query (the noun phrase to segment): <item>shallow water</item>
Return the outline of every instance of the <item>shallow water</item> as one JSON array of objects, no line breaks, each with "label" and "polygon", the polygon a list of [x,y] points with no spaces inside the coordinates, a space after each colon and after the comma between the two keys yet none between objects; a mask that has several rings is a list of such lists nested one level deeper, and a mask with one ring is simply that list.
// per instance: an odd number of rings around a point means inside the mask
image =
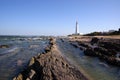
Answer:
[{"label": "shallow water", "polygon": [[46,45],[48,44],[48,40],[47,39],[45,40],[44,38],[44,40],[40,38],[39,40],[34,39],[36,38],[26,37],[22,37],[22,40],[21,37],[3,37],[1,38],[0,36],[0,45],[5,44],[5,45],[9,45],[9,48],[0,48],[0,80],[12,80],[12,78],[25,68],[26,65],[27,67],[28,62],[31,58],[32,57],[38,54],[39,53],[41,53]]},{"label": "shallow water", "polygon": [[117,67],[109,65],[104,62],[101,62],[98,58],[86,56],[84,54],[80,49],[76,48],[75,48],[72,46],[66,41],[67,42],[62,42],[59,40],[57,40],[57,44],[59,45],[59,49],[61,50],[63,54],[71,63],[72,64],[76,65],[76,67],[80,68],[78,69],[83,69],[87,75],[88,75],[92,78],[94,79],[92,80],[120,80],[120,67]]}]

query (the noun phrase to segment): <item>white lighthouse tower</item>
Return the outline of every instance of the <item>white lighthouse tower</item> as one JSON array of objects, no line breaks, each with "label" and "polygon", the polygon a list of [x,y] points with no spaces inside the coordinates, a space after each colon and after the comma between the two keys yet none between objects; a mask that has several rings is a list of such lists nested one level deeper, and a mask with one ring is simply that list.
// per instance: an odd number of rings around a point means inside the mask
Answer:
[{"label": "white lighthouse tower", "polygon": [[76,21],[75,33],[75,35],[79,35],[79,31],[78,22]]}]

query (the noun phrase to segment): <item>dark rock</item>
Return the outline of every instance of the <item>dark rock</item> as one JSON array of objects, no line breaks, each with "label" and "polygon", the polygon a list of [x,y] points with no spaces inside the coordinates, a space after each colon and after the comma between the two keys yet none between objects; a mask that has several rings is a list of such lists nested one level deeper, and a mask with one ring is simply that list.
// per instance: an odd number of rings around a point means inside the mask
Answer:
[{"label": "dark rock", "polygon": [[86,48],[88,48],[90,47],[86,44],[81,42],[78,42],[79,45]]},{"label": "dark rock", "polygon": [[7,45],[0,45],[0,48],[9,48],[9,46]]},{"label": "dark rock", "polygon": [[111,55],[108,51],[108,50],[103,48],[97,47],[98,48],[94,48],[94,51],[98,52],[104,55],[111,56]]},{"label": "dark rock", "polygon": [[100,42],[99,44],[100,46],[105,48],[108,49],[113,49],[117,51],[120,51],[120,45],[115,43],[109,42]]},{"label": "dark rock", "polygon": [[49,42],[50,45],[54,45],[55,43],[55,39],[54,38],[50,38],[49,41]]},{"label": "dark rock", "polygon": [[77,48],[79,47],[75,44],[71,43],[70,44],[76,48]]},{"label": "dark rock", "polygon": [[115,57],[108,57],[106,61],[108,63],[114,65],[116,65],[116,61]]},{"label": "dark rock", "polygon": [[63,39],[59,39],[63,42],[65,41]]},{"label": "dark rock", "polygon": [[83,50],[87,49],[85,48],[80,46],[79,49],[83,51]]},{"label": "dark rock", "polygon": [[50,51],[51,50],[50,46],[47,46],[45,49],[45,51],[46,53]]},{"label": "dark rock", "polygon": [[92,45],[96,43],[98,43],[99,39],[95,37],[93,39],[92,37],[91,43]]},{"label": "dark rock", "polygon": [[90,56],[97,56],[93,49],[89,48],[85,50],[84,53],[85,55]]},{"label": "dark rock", "polygon": [[21,41],[22,41],[26,40],[23,38],[18,39]]}]

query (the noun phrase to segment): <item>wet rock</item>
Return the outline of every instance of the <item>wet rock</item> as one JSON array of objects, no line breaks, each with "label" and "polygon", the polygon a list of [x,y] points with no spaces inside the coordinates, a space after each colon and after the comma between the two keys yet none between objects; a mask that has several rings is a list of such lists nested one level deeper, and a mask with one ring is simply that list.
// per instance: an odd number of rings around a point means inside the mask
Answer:
[{"label": "wet rock", "polygon": [[105,48],[108,49],[113,49],[117,51],[120,51],[120,45],[115,43],[109,42],[100,42],[99,46],[100,44],[100,46]]},{"label": "wet rock", "polygon": [[59,39],[63,42],[65,41],[63,39]]},{"label": "wet rock", "polygon": [[0,45],[0,48],[9,48],[9,46],[7,45]]},{"label": "wet rock", "polygon": [[110,56],[109,51],[108,53],[107,49],[102,48],[98,47],[93,49],[95,50],[94,51],[98,52],[104,55]]},{"label": "wet rock", "polygon": [[36,73],[33,69],[31,69],[29,75],[29,77],[25,80],[31,80]]},{"label": "wet rock", "polygon": [[36,58],[32,57],[29,63],[29,66],[33,65],[35,61],[35,59]]},{"label": "wet rock", "polygon": [[108,64],[115,65],[120,67],[120,59],[114,58],[116,57],[110,56],[112,57],[107,57],[106,61]]},{"label": "wet rock", "polygon": [[97,44],[99,40],[99,39],[95,37],[93,38],[92,39],[90,43],[92,44],[92,45],[96,43]]},{"label": "wet rock", "polygon": [[79,47],[75,44],[71,43],[70,44],[76,48],[77,48]]},{"label": "wet rock", "polygon": [[90,47],[86,44],[81,42],[78,42],[79,45],[86,48],[88,48]]},{"label": "wet rock", "polygon": [[49,43],[50,45],[54,45],[55,43],[55,39],[53,38],[48,39],[50,40]]},{"label": "wet rock", "polygon": [[108,64],[117,65],[115,66],[120,66],[120,57],[116,55],[120,55],[119,51],[120,53],[120,39],[113,39],[107,38],[105,37],[104,39],[104,37],[100,39],[96,37],[92,37],[94,38],[89,38],[89,39],[86,43],[86,40],[82,39],[83,40],[77,39],[76,41],[76,39],[69,42],[72,43],[77,42],[79,44],[79,48],[84,51],[84,54],[88,56],[98,57],[99,59],[108,63]]},{"label": "wet rock", "polygon": [[84,53],[85,55],[90,56],[97,56],[93,49],[89,48],[85,50]]},{"label": "wet rock", "polygon": [[48,45],[45,49],[45,51],[46,53],[50,51],[51,49],[50,45],[49,47]]},{"label": "wet rock", "polygon": [[85,50],[85,48],[80,46],[79,49],[81,50]]},{"label": "wet rock", "polygon": [[19,76],[13,78],[13,80],[23,80],[23,78],[22,74],[17,75]]},{"label": "wet rock", "polygon": [[106,61],[107,61],[107,63],[114,65],[116,65],[116,59],[113,57],[108,57]]}]

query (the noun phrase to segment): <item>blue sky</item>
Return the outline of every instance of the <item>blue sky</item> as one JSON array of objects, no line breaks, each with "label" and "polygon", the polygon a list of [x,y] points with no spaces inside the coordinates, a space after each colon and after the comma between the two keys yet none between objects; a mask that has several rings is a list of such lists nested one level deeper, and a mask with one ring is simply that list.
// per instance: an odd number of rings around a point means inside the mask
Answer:
[{"label": "blue sky", "polygon": [[0,35],[64,35],[71,34],[75,32],[75,24],[77,19],[79,26],[79,32],[82,33],[89,33],[95,31],[107,31],[113,29],[118,30],[116,29],[120,28],[120,0],[0,0]]}]

